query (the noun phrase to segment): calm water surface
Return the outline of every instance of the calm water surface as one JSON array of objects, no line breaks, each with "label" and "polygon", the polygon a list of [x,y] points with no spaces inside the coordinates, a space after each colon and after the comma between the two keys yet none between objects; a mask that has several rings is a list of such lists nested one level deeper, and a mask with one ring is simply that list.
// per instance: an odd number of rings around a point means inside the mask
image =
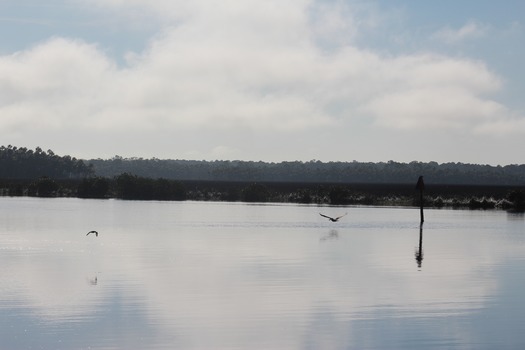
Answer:
[{"label": "calm water surface", "polygon": [[[105,200],[0,198],[0,349],[422,349],[525,349],[525,225],[523,216],[498,211],[426,210],[423,231],[419,227],[419,210],[406,208],[333,207],[193,202],[152,202]],[[319,212],[334,216],[349,213],[339,222],[333,223],[319,216]],[[89,230],[98,230],[100,236],[86,235]]]}]

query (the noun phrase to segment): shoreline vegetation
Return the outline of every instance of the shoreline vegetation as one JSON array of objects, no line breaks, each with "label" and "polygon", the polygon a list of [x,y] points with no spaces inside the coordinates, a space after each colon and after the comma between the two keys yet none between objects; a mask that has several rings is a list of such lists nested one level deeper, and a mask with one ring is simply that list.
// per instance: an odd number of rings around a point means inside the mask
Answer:
[{"label": "shoreline vegetation", "polygon": [[181,200],[263,202],[344,205],[409,206],[420,206],[420,197],[414,186],[420,174],[425,176],[424,206],[438,208],[445,207],[479,209],[501,209],[520,212],[525,211],[525,165],[493,166],[456,163],[440,164],[434,162],[424,163],[419,162],[399,163],[391,161],[386,163],[335,162],[325,163],[317,161],[272,163],[236,161],[194,161],[147,159],[136,158],[126,159],[117,156],[108,160],[81,160],[68,156],[59,156],[50,150],[46,152],[39,148],[32,150],[10,146],[0,146],[0,196],[70,197],[89,198],[112,198],[128,200]]},{"label": "shoreline vegetation", "polygon": [[[59,197],[73,197],[89,199],[107,199],[111,198],[124,200],[209,201],[313,204],[336,205],[401,206],[420,206],[419,193],[415,191],[413,185],[405,184],[368,184],[292,183],[188,181],[143,178],[128,174],[123,174],[114,178],[93,177],[80,180],[56,180],[46,177],[42,177],[36,180],[12,180],[0,179],[0,196]],[[525,208],[525,190],[516,186],[458,185],[426,185],[423,207],[430,208],[501,209],[522,212]]]}]

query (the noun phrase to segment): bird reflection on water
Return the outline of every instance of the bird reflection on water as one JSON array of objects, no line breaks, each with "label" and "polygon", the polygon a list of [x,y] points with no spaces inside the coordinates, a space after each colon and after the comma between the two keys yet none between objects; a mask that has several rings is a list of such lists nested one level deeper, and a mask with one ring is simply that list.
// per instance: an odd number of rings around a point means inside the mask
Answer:
[{"label": "bird reflection on water", "polygon": [[337,230],[333,229],[329,231],[329,233],[324,236],[320,238],[320,241],[335,240],[339,238],[339,235]]}]

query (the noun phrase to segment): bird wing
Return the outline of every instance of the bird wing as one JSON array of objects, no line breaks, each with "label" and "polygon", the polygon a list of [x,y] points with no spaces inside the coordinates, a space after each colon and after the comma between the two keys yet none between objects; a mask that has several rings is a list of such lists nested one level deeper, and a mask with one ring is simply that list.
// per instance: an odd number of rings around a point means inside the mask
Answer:
[{"label": "bird wing", "polygon": [[335,219],[337,220],[347,215],[349,213],[345,213],[345,214],[338,217]]},{"label": "bird wing", "polygon": [[329,219],[334,219],[330,217],[323,214],[319,213],[321,216]]},{"label": "bird wing", "polygon": [[95,231],[89,231],[86,235],[86,236],[90,234],[91,233],[96,233],[97,235],[97,232]]}]

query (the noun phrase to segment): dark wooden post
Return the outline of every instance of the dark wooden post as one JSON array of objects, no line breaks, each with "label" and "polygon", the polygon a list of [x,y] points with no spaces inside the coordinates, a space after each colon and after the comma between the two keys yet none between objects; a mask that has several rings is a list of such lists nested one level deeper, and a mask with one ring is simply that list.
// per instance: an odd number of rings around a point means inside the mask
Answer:
[{"label": "dark wooden post", "polygon": [[419,190],[420,194],[420,223],[422,224],[424,221],[424,215],[423,211],[424,201],[423,193],[425,185],[424,186],[423,176],[419,176],[416,186],[416,189]]}]

